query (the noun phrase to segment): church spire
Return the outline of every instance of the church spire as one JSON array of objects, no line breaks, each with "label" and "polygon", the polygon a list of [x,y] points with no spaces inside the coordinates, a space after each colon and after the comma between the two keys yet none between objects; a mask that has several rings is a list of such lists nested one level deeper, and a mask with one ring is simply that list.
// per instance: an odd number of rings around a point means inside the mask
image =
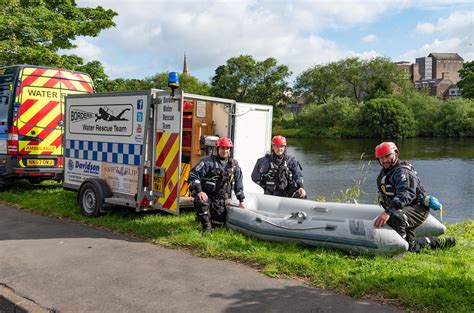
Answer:
[{"label": "church spire", "polygon": [[183,74],[184,75],[189,75],[189,71],[187,63],[186,51],[184,54]]}]

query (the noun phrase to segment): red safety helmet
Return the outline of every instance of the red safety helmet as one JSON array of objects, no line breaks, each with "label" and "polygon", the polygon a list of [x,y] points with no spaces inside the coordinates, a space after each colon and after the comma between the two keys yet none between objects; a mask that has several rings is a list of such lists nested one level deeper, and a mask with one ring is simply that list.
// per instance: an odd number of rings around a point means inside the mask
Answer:
[{"label": "red safety helmet", "polygon": [[287,145],[286,138],[282,136],[278,135],[272,138],[272,144],[278,145],[285,146]]},{"label": "red safety helmet", "polygon": [[399,151],[396,145],[392,142],[382,142],[382,143],[375,147],[375,154],[376,158],[380,158],[388,155],[394,153],[399,154]]},{"label": "red safety helmet", "polygon": [[217,140],[217,147],[233,148],[233,144],[230,138],[224,137],[222,137]]}]

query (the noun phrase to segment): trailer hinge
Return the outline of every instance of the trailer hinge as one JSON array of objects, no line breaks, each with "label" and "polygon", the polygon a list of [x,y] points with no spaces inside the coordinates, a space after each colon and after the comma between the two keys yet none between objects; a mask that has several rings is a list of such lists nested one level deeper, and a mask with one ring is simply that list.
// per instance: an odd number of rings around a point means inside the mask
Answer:
[{"label": "trailer hinge", "polygon": [[158,97],[154,97],[153,99],[152,97],[151,105],[154,106],[160,104],[160,99]]}]

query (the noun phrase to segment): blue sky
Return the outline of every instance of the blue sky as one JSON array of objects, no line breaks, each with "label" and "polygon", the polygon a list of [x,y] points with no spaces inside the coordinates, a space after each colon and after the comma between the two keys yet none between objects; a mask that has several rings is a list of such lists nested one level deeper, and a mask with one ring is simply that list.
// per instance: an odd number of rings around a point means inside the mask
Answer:
[{"label": "blue sky", "polygon": [[199,0],[195,1],[127,0],[77,0],[80,7],[94,7],[98,5],[112,9],[119,14],[114,20],[117,26],[102,32],[95,38],[76,38],[77,48],[66,52],[80,54],[86,61],[97,60],[102,62],[110,78],[143,78],[164,71],[182,71],[184,51],[187,55],[190,72],[201,80],[209,82],[216,68],[225,63],[227,59],[247,53],[259,61],[271,57],[277,58],[279,64],[286,64],[293,73],[293,79],[303,71],[315,65],[328,63],[352,56],[369,59],[378,56],[388,57],[392,60],[414,62],[416,57],[426,56],[431,52],[457,52],[467,61],[474,61],[474,1],[430,1],[420,0],[416,1],[362,0],[358,1],[338,0],[301,1],[295,0],[237,0],[217,1]]}]

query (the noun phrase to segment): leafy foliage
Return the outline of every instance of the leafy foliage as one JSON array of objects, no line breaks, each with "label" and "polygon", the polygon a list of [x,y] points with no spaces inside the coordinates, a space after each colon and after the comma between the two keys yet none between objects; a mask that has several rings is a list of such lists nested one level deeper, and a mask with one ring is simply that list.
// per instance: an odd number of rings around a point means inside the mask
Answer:
[{"label": "leafy foliage", "polygon": [[71,42],[78,36],[97,36],[101,30],[114,26],[113,17],[117,15],[114,11],[100,7],[92,8],[79,8],[74,0],[54,1],[38,0],[34,1],[6,0],[0,7],[0,66],[19,64],[28,64],[61,67],[70,69],[87,71],[95,79],[99,81],[106,78],[102,65],[97,61],[90,62],[84,65],[81,57],[73,55],[61,55],[57,52],[61,49],[69,49],[77,47]]},{"label": "leafy foliage", "polygon": [[[179,75],[180,85],[181,89],[188,93],[192,93],[202,95],[210,95],[210,86],[205,82],[200,81],[196,77],[189,75],[185,75],[181,74]],[[155,88],[166,90],[168,88],[167,83],[168,85],[168,78],[169,72],[162,72],[154,75],[144,79],[149,83]]]},{"label": "leafy foliage", "polygon": [[339,70],[335,62],[327,65],[318,65],[305,71],[297,77],[294,88],[305,98],[307,103],[325,103],[329,97],[343,95],[345,88],[343,81],[338,72]]},{"label": "leafy foliage", "polygon": [[386,58],[379,57],[369,60],[363,60],[359,58],[348,58],[337,62],[333,62],[326,65],[319,65],[307,70],[297,77],[295,85],[295,90],[311,103],[315,101],[319,103],[325,103],[330,96],[343,97],[349,97],[357,102],[366,101],[375,98],[390,95],[396,90],[404,90],[409,87],[403,70]]},{"label": "leafy foliage", "polygon": [[358,112],[361,106],[346,97],[330,97],[326,103],[320,105],[316,104],[312,104],[305,106],[298,118],[301,126],[302,127],[319,136],[330,137],[350,137],[355,135],[354,131],[357,125]]},{"label": "leafy foliage", "polygon": [[457,84],[461,90],[461,93],[462,97],[467,98],[474,99],[474,61],[469,61],[471,62],[464,62],[463,67],[459,72],[461,79]]},{"label": "leafy foliage", "polygon": [[453,99],[445,102],[441,105],[438,118],[434,123],[438,134],[442,136],[451,137],[463,137],[474,136],[474,100],[464,99]]},{"label": "leafy foliage", "polygon": [[442,101],[436,97],[430,96],[424,90],[420,91],[413,88],[405,91],[405,92],[394,95],[393,97],[411,109],[415,116],[416,128],[416,136],[434,137],[438,135],[438,131],[435,127],[436,122],[439,118]]},{"label": "leafy foliage", "polygon": [[131,91],[146,90],[152,88],[151,83],[141,79],[132,79],[116,78],[118,79],[110,80],[106,79],[97,85],[96,91],[99,92],[124,91]]},{"label": "leafy foliage", "polygon": [[377,98],[364,103],[361,109],[360,126],[367,136],[381,138],[403,138],[412,137],[416,134],[415,123],[415,119],[412,111],[405,105],[396,99],[384,98]]},{"label": "leafy foliage", "polygon": [[291,73],[286,65],[277,65],[277,60],[272,57],[260,62],[254,60],[252,56],[248,55],[241,55],[241,56],[228,59],[226,65],[222,65],[217,68],[211,82],[211,95],[218,97],[229,98],[241,102],[268,104],[273,105],[279,103],[286,102],[285,92],[288,88],[288,83],[284,80],[289,77]]}]

